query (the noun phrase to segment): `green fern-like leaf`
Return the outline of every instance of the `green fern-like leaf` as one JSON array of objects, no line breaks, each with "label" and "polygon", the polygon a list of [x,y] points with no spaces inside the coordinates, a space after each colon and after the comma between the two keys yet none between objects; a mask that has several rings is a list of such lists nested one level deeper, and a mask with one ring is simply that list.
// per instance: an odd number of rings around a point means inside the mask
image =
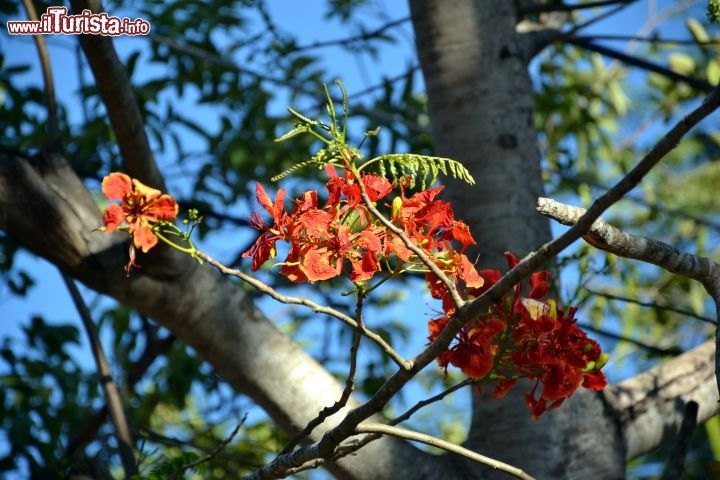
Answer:
[{"label": "green fern-like leaf", "polygon": [[422,190],[436,182],[439,173],[462,180],[471,185],[475,184],[474,179],[468,170],[459,162],[448,158],[411,154],[389,154],[378,157],[373,165],[381,176],[386,176],[388,171],[395,181],[404,175],[410,174],[412,187],[419,179]]}]

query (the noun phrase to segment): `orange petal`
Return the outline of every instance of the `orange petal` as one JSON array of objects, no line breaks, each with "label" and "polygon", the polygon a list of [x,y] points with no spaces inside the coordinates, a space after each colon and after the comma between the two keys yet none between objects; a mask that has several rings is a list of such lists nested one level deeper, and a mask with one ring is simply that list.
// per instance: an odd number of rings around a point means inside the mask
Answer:
[{"label": "orange petal", "polygon": [[167,194],[163,194],[146,210],[146,214],[153,216],[159,220],[172,221],[177,217],[179,208],[177,203],[173,197]]},{"label": "orange petal", "polygon": [[134,178],[132,181],[136,194],[145,198],[146,202],[157,198],[161,196],[161,191],[147,186],[138,180]]},{"label": "orange petal", "polygon": [[134,231],[133,235],[133,239],[135,247],[142,249],[143,252],[146,253],[158,243],[158,239],[152,231],[148,225],[144,225]]},{"label": "orange petal", "polygon": [[102,190],[105,196],[110,200],[122,200],[128,194],[132,192],[132,183],[130,177],[125,174],[117,172],[114,172],[104,177],[102,184]]},{"label": "orange petal", "polygon": [[105,224],[105,231],[109,232],[113,232],[124,222],[125,216],[121,207],[117,204],[110,204],[105,210],[103,214],[103,220]]}]

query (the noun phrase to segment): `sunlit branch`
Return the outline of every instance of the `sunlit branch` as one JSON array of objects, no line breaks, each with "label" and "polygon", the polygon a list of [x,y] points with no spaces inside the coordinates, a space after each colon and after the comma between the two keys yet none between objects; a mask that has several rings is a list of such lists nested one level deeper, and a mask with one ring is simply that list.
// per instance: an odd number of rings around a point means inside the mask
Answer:
[{"label": "sunlit branch", "polygon": [[346,379],[346,383],[340,398],[332,406],[324,408],[314,419],[310,421],[304,429],[296,434],[288,443],[279,454],[280,455],[291,452],[303,439],[308,437],[316,427],[323,423],[326,419],[339,411],[346,406],[355,387],[355,379],[357,363],[357,357],[362,336],[362,328],[364,325],[362,314],[363,304],[366,297],[364,292],[360,291],[358,295],[356,311],[356,321],[357,325],[350,351],[349,371]]},{"label": "sunlit branch", "polygon": [[[720,265],[707,258],[680,251],[674,247],[658,240],[626,233],[610,225],[601,218],[597,218],[585,235],[585,240],[592,246],[616,255],[646,262],[659,266],[673,273],[677,273],[700,282],[708,288],[717,278],[720,274]],[[577,221],[583,217],[585,210],[581,208],[563,204],[547,198],[539,198],[537,208],[538,212],[565,225],[575,225]]]},{"label": "sunlit branch", "polygon": [[118,442],[118,448],[126,478],[129,479],[138,473],[137,465],[133,451],[133,444],[121,397],[117,387],[113,381],[110,367],[99,337],[89,311],[82,297],[73,280],[64,274],[62,275],[81,319],[90,343],[100,382],[102,386]]},{"label": "sunlit branch", "polygon": [[490,467],[495,470],[502,471],[517,478],[525,480],[533,480],[533,477],[518,468],[505,463],[482,455],[447,441],[425,434],[397,427],[375,423],[363,423],[356,427],[356,433],[375,433],[392,436],[422,443],[456,454],[473,461]]},{"label": "sunlit branch", "polygon": [[215,267],[224,275],[233,276],[247,283],[257,290],[267,295],[281,303],[288,304],[302,305],[307,307],[317,313],[321,313],[338,319],[342,321],[355,329],[360,328],[363,334],[378,345],[401,369],[406,370],[410,368],[408,362],[399,355],[381,336],[362,325],[358,326],[357,322],[353,318],[330,307],[323,306],[313,301],[303,297],[294,297],[281,294],[265,283],[237,269],[228,268],[220,262],[214,259],[204,252],[198,252],[197,257],[207,262]]}]

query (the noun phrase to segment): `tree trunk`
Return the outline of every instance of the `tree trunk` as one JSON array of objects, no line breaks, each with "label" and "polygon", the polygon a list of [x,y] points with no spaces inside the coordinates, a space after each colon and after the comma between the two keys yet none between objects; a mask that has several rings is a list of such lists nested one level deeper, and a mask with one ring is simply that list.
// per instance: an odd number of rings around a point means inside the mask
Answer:
[{"label": "tree trunk", "polygon": [[[479,265],[483,268],[507,268],[502,253],[507,250],[522,257],[551,238],[548,222],[535,212],[536,198],[544,193],[534,123],[534,91],[515,27],[516,17],[514,2],[506,0],[412,0],[410,4],[419,57],[425,79],[435,153],[461,161],[478,181],[474,189],[466,186],[448,189],[460,218],[469,224],[478,243]],[[500,403],[475,395],[473,399],[473,420],[466,447],[517,466],[538,478],[623,478],[625,459],[616,423],[603,413],[604,406],[600,396],[580,392],[561,409],[544,415],[540,421],[532,421],[522,395],[529,385],[520,385]]]}]

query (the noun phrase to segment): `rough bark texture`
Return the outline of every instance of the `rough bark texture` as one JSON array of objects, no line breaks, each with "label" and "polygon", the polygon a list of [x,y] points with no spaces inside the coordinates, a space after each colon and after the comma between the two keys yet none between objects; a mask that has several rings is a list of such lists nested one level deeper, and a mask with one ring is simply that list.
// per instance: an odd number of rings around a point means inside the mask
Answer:
[{"label": "rough bark texture", "polygon": [[[82,182],[62,159],[29,161],[21,157],[0,153],[0,228],[33,252],[55,264],[63,271],[93,289],[111,296],[165,326],[179,339],[196,350],[201,357],[210,362],[221,376],[240,392],[247,394],[262,407],[284,428],[290,431],[300,429],[324,407],[333,404],[340,396],[342,389],[336,380],[320,365],[277,329],[253,306],[243,290],[208,266],[200,266],[193,260],[170,249],[158,249],[140,258],[142,268],[126,279],[123,269],[128,257],[126,239],[120,234],[105,234],[96,230],[101,224],[100,212]],[[437,459],[399,440],[381,439],[332,468],[333,473],[344,478],[359,479],[390,479],[402,474],[411,478],[437,478],[438,471],[453,472],[447,465],[450,459]],[[328,420],[331,427],[341,418],[340,414]],[[316,441],[326,428],[318,428],[313,437]]]},{"label": "rough bark texture", "polygon": [[466,185],[446,189],[444,196],[452,199],[459,217],[470,225],[479,245],[480,263],[484,268],[507,267],[502,255],[507,249],[522,256],[550,238],[549,223],[534,212],[535,199],[543,193],[540,171],[540,157],[534,125],[534,96],[530,77],[515,34],[515,15],[513,2],[504,0],[414,0],[410,2],[418,51],[427,89],[432,134],[436,154],[457,159],[470,169],[477,183],[472,189]]},{"label": "rough bark texture", "polygon": [[[521,257],[550,238],[549,223],[534,212],[535,199],[543,192],[540,171],[540,158],[534,126],[534,95],[528,70],[515,30],[516,18],[514,3],[506,0],[412,0],[411,5],[419,55],[426,83],[435,153],[459,160],[469,168],[478,183],[475,188],[450,188],[460,218],[469,223],[480,247],[480,264],[484,268],[507,268],[501,254],[508,249]],[[617,437],[612,421],[604,419],[602,403],[585,395],[570,403],[576,407],[561,409],[545,416],[538,422],[531,421],[519,388],[504,402],[491,402],[486,398],[475,398],[471,431],[466,446],[517,466],[539,478],[622,478],[624,455],[605,439]],[[586,448],[593,452],[592,459],[574,462]],[[543,455],[538,455],[538,445],[543,445]]]}]

